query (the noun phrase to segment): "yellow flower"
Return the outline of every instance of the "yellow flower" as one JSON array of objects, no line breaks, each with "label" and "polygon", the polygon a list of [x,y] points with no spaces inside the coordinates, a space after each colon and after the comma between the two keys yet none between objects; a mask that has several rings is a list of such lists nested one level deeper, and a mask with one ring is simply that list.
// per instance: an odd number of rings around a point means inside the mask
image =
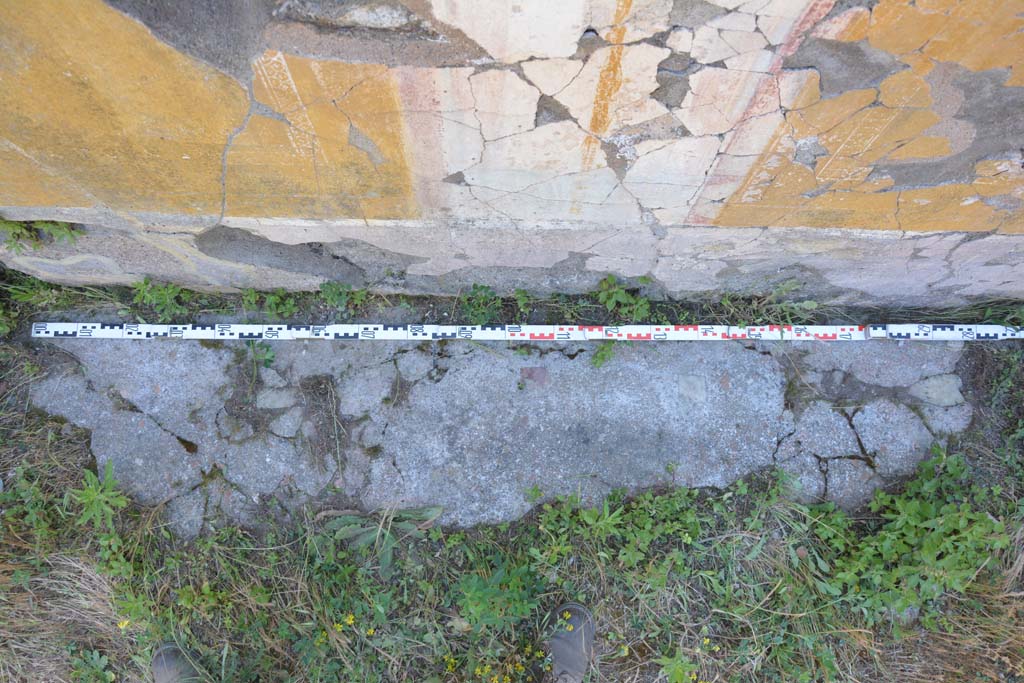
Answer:
[{"label": "yellow flower", "polygon": [[366,629],[366,635],[371,637],[375,635],[375,629],[371,627],[371,628]]},{"label": "yellow flower", "polygon": [[572,624],[568,624],[566,627],[567,631],[571,631],[570,632],[574,630],[574,626]]},{"label": "yellow flower", "polygon": [[345,617],[345,623],[350,626],[354,624],[355,622],[355,618],[354,614],[350,613]]},{"label": "yellow flower", "polygon": [[335,631],[340,633],[344,628],[343,624],[335,622],[333,625],[333,628]]},{"label": "yellow flower", "polygon": [[119,621],[117,625],[119,629],[123,630],[127,628],[130,624],[130,620],[129,619],[125,619],[121,621]]},{"label": "yellow flower", "polygon": [[515,670],[520,673],[524,671],[525,669],[524,665],[520,662],[516,662],[514,666]]},{"label": "yellow flower", "polygon": [[720,651],[720,646],[716,645],[712,647],[712,651],[716,652]]},{"label": "yellow flower", "polygon": [[532,646],[530,645],[526,645],[524,649],[524,654],[528,656],[532,653]]},{"label": "yellow flower", "polygon": [[483,674],[482,670],[480,666],[477,666],[474,671],[475,675],[478,676],[482,676]]},{"label": "yellow flower", "polygon": [[705,645],[709,645],[711,641],[710,640],[707,636],[703,640],[703,644]]},{"label": "yellow flower", "polygon": [[563,619],[567,620],[571,617],[571,613],[567,610],[565,611],[564,611],[562,615]]},{"label": "yellow flower", "polygon": [[697,675],[695,672],[691,672],[690,677],[691,680],[695,680],[697,679]]}]

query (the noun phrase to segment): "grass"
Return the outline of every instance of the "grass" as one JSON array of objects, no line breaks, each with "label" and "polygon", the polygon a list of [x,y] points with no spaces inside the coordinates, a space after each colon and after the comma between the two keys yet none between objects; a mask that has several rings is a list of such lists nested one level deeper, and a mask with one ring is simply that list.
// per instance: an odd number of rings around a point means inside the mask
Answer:
[{"label": "grass", "polygon": [[598,625],[599,666],[589,681],[1008,681],[1024,675],[1024,510],[1019,501],[1024,389],[1020,348],[997,349],[979,361],[979,382],[988,405],[986,424],[956,453],[938,451],[902,491],[878,495],[869,509],[854,517],[827,506],[801,506],[782,495],[786,483],[768,472],[722,491],[669,488],[629,497],[616,493],[598,508],[584,508],[574,498],[547,498],[536,488],[522,494],[537,505],[528,517],[515,523],[458,530],[436,525],[437,510],[315,511],[296,527],[247,530],[225,526],[188,544],[173,538],[161,524],[159,511],[125,503],[108,472],[91,460],[87,434],[27,408],[26,389],[40,372],[29,350],[0,344],[0,526],[0,681],[86,681],[143,680],[149,655],[158,643],[171,638],[194,650],[213,681],[417,681],[493,683],[540,680],[548,659],[543,647],[548,612],[563,600],[578,600],[593,607]]}]

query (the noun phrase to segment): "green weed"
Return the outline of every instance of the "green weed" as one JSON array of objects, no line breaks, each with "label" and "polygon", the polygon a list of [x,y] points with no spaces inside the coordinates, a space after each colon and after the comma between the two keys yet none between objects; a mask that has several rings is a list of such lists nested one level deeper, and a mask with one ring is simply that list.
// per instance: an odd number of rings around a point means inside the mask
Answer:
[{"label": "green weed", "polygon": [[128,504],[128,499],[116,489],[117,484],[113,476],[112,463],[108,461],[105,466],[102,480],[94,473],[88,470],[84,472],[84,484],[82,488],[69,491],[66,495],[65,504],[73,503],[81,509],[76,520],[77,525],[90,525],[99,530],[112,530],[114,516],[118,510],[125,508]]},{"label": "green weed", "polygon": [[369,293],[367,289],[355,289],[347,283],[331,282],[325,282],[320,287],[320,295],[326,304],[342,313],[345,317],[349,317],[359,310],[366,303]]},{"label": "green weed", "polygon": [[533,297],[525,289],[516,289],[513,293],[513,298],[518,319],[523,321],[527,320],[532,310],[533,304]]},{"label": "green weed", "polygon": [[22,254],[26,246],[36,249],[40,248],[46,239],[61,241],[74,242],[77,236],[70,224],[50,221],[35,221],[25,222],[13,221],[0,218],[0,236],[3,240],[3,246],[16,254]]},{"label": "green weed", "polygon": [[597,345],[591,358],[591,365],[596,368],[601,368],[614,357],[616,342],[613,340],[606,340]]},{"label": "green weed", "polygon": [[500,315],[502,307],[502,301],[489,286],[474,284],[469,293],[458,297],[462,314],[471,325],[485,325],[497,321]]},{"label": "green weed", "polygon": [[107,657],[96,650],[89,649],[80,651],[72,657],[72,676],[77,683],[113,683],[117,680],[117,676],[110,668],[110,663]]},{"label": "green weed", "polygon": [[645,322],[650,318],[651,302],[646,298],[632,293],[627,289],[611,274],[599,282],[599,288],[595,296],[600,304],[617,317],[626,322]]},{"label": "green weed", "polygon": [[132,285],[134,292],[133,303],[149,307],[157,314],[159,323],[168,323],[187,314],[189,309],[184,304],[192,299],[192,293],[172,284],[155,284],[147,276],[143,281]]},{"label": "green weed", "polygon": [[299,309],[294,297],[289,295],[282,289],[277,289],[273,293],[264,295],[263,309],[267,316],[272,319],[285,319],[290,318],[296,315]]}]

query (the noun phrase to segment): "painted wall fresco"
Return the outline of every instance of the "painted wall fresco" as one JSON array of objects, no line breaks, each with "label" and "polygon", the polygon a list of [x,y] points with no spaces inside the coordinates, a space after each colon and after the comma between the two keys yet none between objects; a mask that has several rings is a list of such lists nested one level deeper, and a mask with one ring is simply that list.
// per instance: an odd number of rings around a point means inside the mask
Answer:
[{"label": "painted wall fresco", "polygon": [[[420,0],[394,4],[410,26],[373,24],[320,31],[318,42],[282,44],[288,26],[272,17],[260,37],[240,47],[248,72],[234,77],[189,34],[174,48],[174,26],[149,27],[132,16],[132,0],[120,0],[124,13],[98,0],[39,0],[0,3],[0,212],[98,210],[133,224],[213,226],[236,219],[261,219],[268,237],[288,221],[323,218],[385,228],[395,222],[456,221],[470,225],[540,228],[626,225],[848,228],[899,231],[1024,232],[1024,0],[882,0],[860,4],[830,0]],[[432,43],[449,50],[434,59]]]}]

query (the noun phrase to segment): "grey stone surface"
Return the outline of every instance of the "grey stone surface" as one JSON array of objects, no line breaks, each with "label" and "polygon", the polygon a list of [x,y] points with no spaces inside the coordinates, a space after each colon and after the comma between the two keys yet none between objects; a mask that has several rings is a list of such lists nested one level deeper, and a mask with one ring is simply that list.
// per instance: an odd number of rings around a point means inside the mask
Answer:
[{"label": "grey stone surface", "polygon": [[183,538],[191,538],[197,536],[201,531],[206,511],[207,501],[207,492],[198,488],[170,500],[166,505],[164,510],[168,525],[172,532]]},{"label": "grey stone surface", "polygon": [[884,477],[899,477],[913,475],[918,462],[926,458],[935,439],[917,414],[904,405],[885,399],[870,403],[854,415],[853,423],[868,455],[872,457],[879,473]]},{"label": "grey stone surface", "polygon": [[820,75],[821,94],[823,98],[832,97],[847,91],[873,87],[877,87],[886,77],[907,67],[888,52],[873,48],[867,40],[851,43],[811,37],[807,37],[801,44],[796,53],[786,58],[784,64],[785,68],[816,68]]},{"label": "grey stone surface", "polygon": [[[314,341],[274,343],[275,364],[253,378],[250,360],[236,357],[234,344],[212,349],[193,342],[59,340],[31,394],[33,404],[92,431],[92,448],[100,466],[110,461],[122,486],[142,504],[164,504],[170,527],[186,537],[221,519],[256,525],[272,514],[293,513],[329,494],[354,507],[441,505],[445,522],[463,525],[514,519],[530,509],[526,491],[536,485],[548,496],[574,493],[595,504],[613,488],[639,489],[659,484],[722,487],[743,476],[777,466],[791,476],[794,498],[808,503],[828,498],[852,510],[867,500],[875,488],[913,472],[937,435],[960,432],[970,421],[971,405],[921,407],[907,389],[932,376],[945,383],[962,352],[962,344],[765,344],[748,347],[740,343],[639,345],[617,348],[611,361],[599,369],[589,364],[594,345],[545,345],[520,352],[501,343],[414,345],[397,342],[351,343]],[[930,429],[908,405],[921,409]]]},{"label": "grey stone surface", "polygon": [[950,407],[964,403],[964,398],[961,393],[962,381],[959,376],[952,374],[930,376],[909,387],[909,394],[927,403],[941,407]]},{"label": "grey stone surface", "polygon": [[920,410],[930,430],[937,436],[942,436],[956,434],[967,430],[971,423],[973,416],[973,408],[967,403],[949,407],[921,406]]},{"label": "grey stone surface", "polygon": [[[824,471],[824,465],[815,456],[805,453],[801,453],[778,464],[779,468],[785,472],[791,477],[790,486],[790,492],[794,499],[805,504],[811,504],[818,503],[825,499],[826,491],[826,475]],[[842,484],[838,488],[842,490]]]},{"label": "grey stone surface", "polygon": [[298,433],[303,417],[303,410],[299,407],[293,407],[287,411],[270,423],[269,428],[272,433],[283,438],[292,438]]},{"label": "grey stone surface", "polygon": [[828,483],[828,497],[839,507],[848,511],[853,511],[869,503],[876,490],[884,485],[884,480],[864,461],[857,459],[835,459],[829,461],[827,473]]},{"label": "grey stone surface", "polygon": [[803,449],[821,458],[842,457],[861,454],[857,439],[846,417],[829,403],[822,401],[813,401],[799,418],[793,438]]},{"label": "grey stone surface", "polygon": [[276,410],[288,408],[296,404],[297,396],[293,390],[285,389],[267,389],[258,394],[256,404],[257,408],[268,410]]},{"label": "grey stone surface", "polygon": [[[226,218],[238,230],[261,233],[299,246],[311,268],[317,268],[316,248],[332,255],[322,271],[306,272],[302,255],[272,262],[254,258],[244,243],[207,254],[205,237],[189,233],[152,231],[139,238],[129,230],[86,225],[73,245],[56,242],[22,254],[0,253],[3,263],[46,280],[68,284],[132,284],[146,276],[199,289],[261,288],[315,289],[326,279],[366,284],[384,292],[456,294],[479,282],[507,294],[520,287],[537,294],[592,291],[609,272],[621,278],[651,277],[650,293],[677,296],[729,292],[765,294],[798,284],[790,296],[822,303],[868,305],[958,305],[980,297],[1024,298],[1024,238],[1012,235],[919,234],[809,228],[738,229],[694,227],[603,226],[576,230],[552,223],[527,233],[513,224],[489,223],[487,229],[455,220],[417,224],[397,222],[386,230],[369,231],[345,222]],[[4,207],[5,218],[38,220],[40,214]],[[83,217],[56,211],[42,217],[80,222]],[[466,257],[453,258],[452,244]]]},{"label": "grey stone surface", "polygon": [[879,353],[879,344],[872,342],[845,345],[824,343],[813,344],[806,360],[808,367],[819,370],[838,369],[849,373],[862,382],[883,387],[896,387],[910,385],[932,375],[950,373],[954,370],[962,344],[954,343],[950,345],[927,342],[902,342],[899,353]]}]

